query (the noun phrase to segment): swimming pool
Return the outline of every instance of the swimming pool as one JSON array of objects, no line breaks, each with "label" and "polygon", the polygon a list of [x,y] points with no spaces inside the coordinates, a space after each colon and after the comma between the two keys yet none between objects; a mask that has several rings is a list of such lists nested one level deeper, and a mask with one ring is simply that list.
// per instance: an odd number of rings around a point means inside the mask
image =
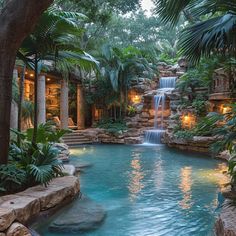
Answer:
[{"label": "swimming pool", "polygon": [[[212,230],[218,211],[219,204],[218,200],[219,196],[219,189],[224,181],[220,170],[225,167],[222,162],[202,156],[201,154],[192,154],[180,152],[161,146],[146,147],[142,146],[108,145],[93,145],[71,149],[72,157],[70,162],[76,165],[79,163],[92,163],[91,167],[86,169],[80,176],[81,186],[81,191],[95,201],[102,205],[107,212],[107,216],[103,224],[96,230],[76,235],[93,236],[132,236],[136,235],[143,236],[147,236],[151,235],[158,236],[166,235],[171,236],[188,236],[192,235],[203,236],[212,235]],[[50,233],[47,228],[47,224],[39,228],[39,232],[44,236],[54,236],[60,234]],[[59,235],[68,236],[68,233]]]}]

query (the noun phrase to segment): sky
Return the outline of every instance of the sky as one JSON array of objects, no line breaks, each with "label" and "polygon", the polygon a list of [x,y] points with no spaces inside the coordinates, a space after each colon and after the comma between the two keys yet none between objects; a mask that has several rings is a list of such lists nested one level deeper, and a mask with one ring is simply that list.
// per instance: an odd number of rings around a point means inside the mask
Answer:
[{"label": "sky", "polygon": [[150,16],[151,14],[151,10],[154,6],[154,2],[153,4],[152,0],[141,0],[141,5],[144,11],[145,9],[147,11],[147,15]]}]

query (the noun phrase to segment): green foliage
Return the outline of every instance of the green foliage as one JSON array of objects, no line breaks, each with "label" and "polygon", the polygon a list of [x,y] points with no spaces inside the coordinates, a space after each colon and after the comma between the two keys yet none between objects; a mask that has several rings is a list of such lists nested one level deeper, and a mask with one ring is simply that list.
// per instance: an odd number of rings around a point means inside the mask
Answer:
[{"label": "green foliage", "polygon": [[233,154],[229,160],[228,163],[228,172],[231,177],[231,182],[232,186],[235,186],[236,184],[236,155],[234,152]]},{"label": "green foliage", "polygon": [[28,187],[33,186],[37,184],[42,184],[47,186],[52,179],[58,176],[63,176],[63,167],[61,163],[57,158],[58,154],[58,150],[52,147],[51,144],[37,144],[37,146],[33,146],[30,142],[23,140],[21,141],[22,145],[20,147],[14,143],[10,145],[9,156],[9,164],[0,166],[0,195],[6,193],[12,193],[26,189]]},{"label": "green foliage", "polygon": [[63,175],[63,167],[62,163],[57,159],[59,150],[53,147],[53,143],[58,142],[62,136],[71,131],[65,130],[56,130],[49,121],[48,123],[39,125],[36,139],[38,144],[31,144],[32,133],[32,129],[28,129],[25,133],[17,132],[19,131],[12,130],[13,133],[17,135],[20,140],[19,143],[15,136],[11,141],[9,152],[9,163],[6,165],[0,165],[0,195],[6,193],[11,193],[15,192],[20,191],[28,187],[38,184],[42,184],[47,186],[51,180],[55,177]]},{"label": "green foliage", "polygon": [[164,52],[162,53],[158,56],[159,61],[164,62],[168,64],[172,65],[177,63],[179,59],[179,56],[175,55],[174,57],[167,53]]},{"label": "green foliage", "polygon": [[212,151],[216,152],[217,153],[226,149],[233,153],[234,149],[234,143],[236,139],[236,103],[228,105],[232,109],[225,114],[219,117],[219,121],[222,121],[222,124],[216,127],[213,133],[219,137],[219,141],[218,141],[212,145]]},{"label": "green foliage", "polygon": [[[71,132],[70,130],[58,129],[53,125],[55,124],[51,122],[47,122],[44,124],[40,124],[38,127],[37,131],[37,135],[36,142],[45,144],[48,143],[58,142],[62,141],[60,139],[66,134]],[[28,141],[32,140],[33,132],[33,128],[27,129],[27,130],[24,138]]]},{"label": "green foliage", "polygon": [[[183,26],[182,25],[183,21],[180,21],[176,27],[171,29],[166,25],[161,22],[159,17],[153,15],[149,17],[141,10],[136,12],[133,11],[129,16],[115,15],[113,14],[110,21],[107,25],[106,30],[104,33],[104,37],[109,38],[110,44],[116,47],[127,47],[131,45],[136,47],[141,50],[150,51],[157,50],[158,54],[162,53],[166,55],[165,59],[169,59],[175,57],[177,53],[177,42],[180,30]],[[168,28],[168,30],[165,29]]]},{"label": "green foliage", "polygon": [[137,111],[137,109],[133,106],[129,105],[127,108],[127,110],[128,116],[132,117],[133,115],[134,117]]},{"label": "green foliage", "polygon": [[120,134],[124,132],[126,129],[127,131],[127,127],[126,125],[123,121],[119,121],[119,120],[114,121],[110,119],[103,119],[98,122],[97,127],[100,128],[106,129],[106,131],[112,134]]},{"label": "green foliage", "polygon": [[222,119],[222,116],[220,114],[211,112],[213,113],[209,113],[206,117],[201,118],[200,120],[197,124],[194,129],[195,135],[202,136],[211,136],[215,134],[215,130],[219,123]]},{"label": "green foliage", "polygon": [[196,113],[196,115],[201,117],[205,115],[206,115],[207,111],[208,103],[208,101],[201,96],[197,96],[193,101],[192,103],[192,107],[193,107]]},{"label": "green foliage", "polygon": [[32,119],[33,119],[34,107],[34,106],[33,102],[32,102],[28,100],[24,100],[22,103],[22,115],[21,113],[23,120]]},{"label": "green foliage", "polygon": [[177,23],[180,17],[183,13],[191,25],[184,30],[180,38],[180,45],[182,53],[187,56],[188,59],[194,63],[199,62],[201,57],[210,57],[213,53],[228,55],[235,55],[236,41],[235,23],[236,17],[236,4],[230,0],[209,0],[205,1],[193,0],[195,1],[188,0],[178,1],[172,0],[168,1],[162,0],[156,0],[157,6],[157,12],[165,23],[169,22],[173,25]]},{"label": "green foliage", "polygon": [[180,139],[191,140],[193,138],[194,134],[195,133],[191,130],[180,130],[174,133],[174,135],[175,137]]},{"label": "green foliage", "polygon": [[20,169],[14,164],[9,164],[7,165],[0,165],[0,195],[6,193],[11,193],[22,190],[24,188],[22,187],[26,185],[27,179],[26,174],[24,170]]},{"label": "green foliage", "polygon": [[[176,87],[181,91],[181,93],[189,97],[189,100],[192,102],[194,98],[196,98],[197,95],[195,90],[199,87],[205,87],[209,89],[211,86],[213,75],[215,69],[220,67],[224,61],[225,60],[221,57],[214,57],[216,58],[208,59],[202,59],[199,64],[195,67],[194,68],[190,68],[184,75],[180,77],[180,79],[177,83]],[[207,93],[206,96],[207,98]]]}]

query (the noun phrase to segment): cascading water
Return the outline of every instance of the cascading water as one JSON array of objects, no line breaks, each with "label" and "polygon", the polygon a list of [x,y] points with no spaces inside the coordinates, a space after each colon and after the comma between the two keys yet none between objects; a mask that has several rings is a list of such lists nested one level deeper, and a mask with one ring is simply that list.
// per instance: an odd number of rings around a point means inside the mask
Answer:
[{"label": "cascading water", "polygon": [[[173,90],[175,87],[176,81],[176,77],[164,77],[160,78],[160,87],[157,91],[157,95],[154,96],[155,118],[154,116],[154,129],[145,131],[144,142],[144,144],[161,144],[161,139],[164,132],[165,132],[164,127],[164,115],[166,99],[165,92]],[[161,107],[161,111],[160,120],[159,118],[160,107]]]},{"label": "cascading water", "polygon": [[176,77],[164,77],[160,78],[160,89],[174,89],[176,84]]}]

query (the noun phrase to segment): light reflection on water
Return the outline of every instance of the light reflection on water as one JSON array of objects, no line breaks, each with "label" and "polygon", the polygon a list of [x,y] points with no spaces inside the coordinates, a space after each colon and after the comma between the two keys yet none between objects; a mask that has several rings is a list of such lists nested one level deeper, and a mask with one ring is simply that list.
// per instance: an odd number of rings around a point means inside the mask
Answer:
[{"label": "light reflection on water", "polygon": [[131,161],[131,171],[129,176],[130,180],[128,187],[129,190],[130,200],[133,201],[135,200],[138,194],[142,189],[144,186],[142,182],[143,177],[144,179],[144,174],[142,171],[141,163],[139,157],[140,159],[141,154],[139,153],[134,152],[132,155],[133,159]]},{"label": "light reflection on water", "polygon": [[181,175],[180,173],[181,182],[179,186],[179,187],[183,194],[183,198],[179,203],[182,209],[190,209],[193,204],[194,203],[191,197],[191,193],[192,179],[192,168],[190,167],[184,167],[182,168],[181,169]]},{"label": "light reflection on water", "polygon": [[[76,149],[72,150],[73,155],[72,164],[87,162],[94,164],[92,167],[84,171],[81,175],[81,191],[102,205],[107,212],[107,219],[98,230],[80,234],[84,236],[132,236],[136,235],[145,236],[193,236],[206,236],[211,235],[217,212],[219,193],[220,188],[228,181],[227,177],[221,173],[225,171],[226,165],[216,160],[169,150],[162,146],[154,147],[146,147],[111,145],[100,145],[96,146],[88,146],[84,149]],[[47,231],[45,227],[40,230],[43,236],[58,236]],[[68,234],[64,235],[60,236],[69,236]]]}]

